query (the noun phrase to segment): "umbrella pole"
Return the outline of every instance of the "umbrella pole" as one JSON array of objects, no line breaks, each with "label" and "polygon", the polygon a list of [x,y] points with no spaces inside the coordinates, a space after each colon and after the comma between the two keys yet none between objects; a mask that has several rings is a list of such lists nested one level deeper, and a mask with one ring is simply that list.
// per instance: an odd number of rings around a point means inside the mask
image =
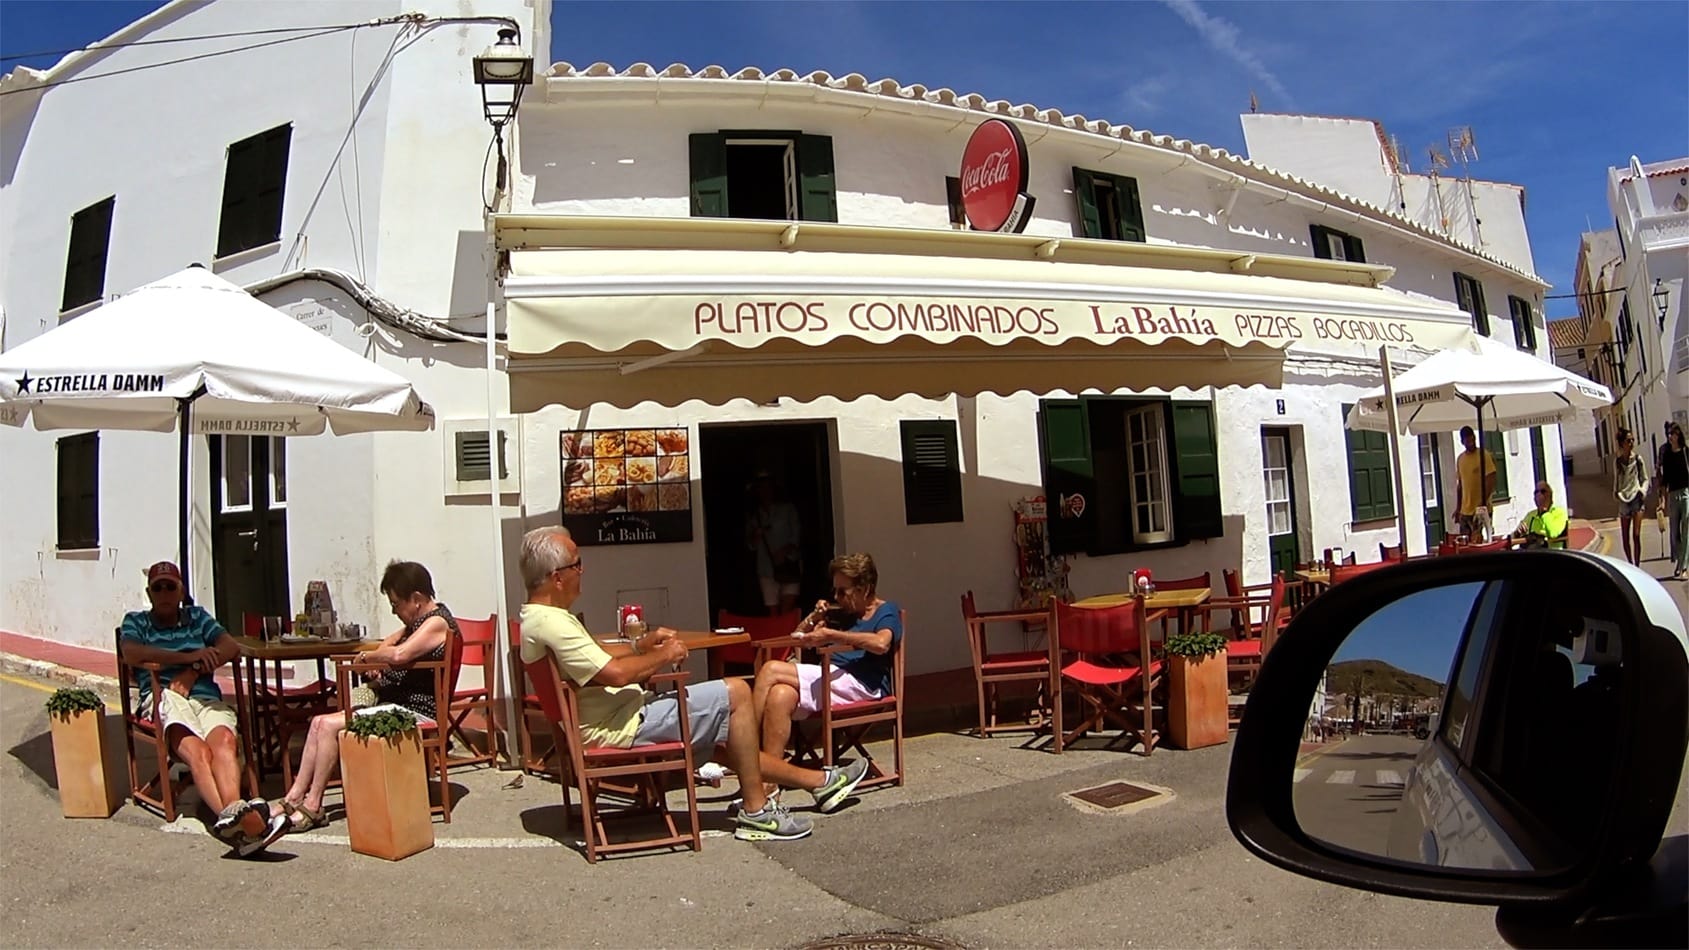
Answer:
[{"label": "umbrella pole", "polygon": [[179,467],[179,514],[178,537],[178,563],[182,576],[184,600],[191,596],[190,575],[189,529],[190,519],[190,453],[191,441],[190,430],[191,398],[178,399]]},{"label": "umbrella pole", "polygon": [[1404,558],[1408,552],[1403,475],[1401,457],[1399,412],[1396,404],[1392,378],[1393,370],[1386,346],[1381,345],[1379,351],[1380,363],[1383,374],[1383,382],[1389,432],[1388,440],[1396,503],[1396,514],[1398,525],[1398,543]]}]

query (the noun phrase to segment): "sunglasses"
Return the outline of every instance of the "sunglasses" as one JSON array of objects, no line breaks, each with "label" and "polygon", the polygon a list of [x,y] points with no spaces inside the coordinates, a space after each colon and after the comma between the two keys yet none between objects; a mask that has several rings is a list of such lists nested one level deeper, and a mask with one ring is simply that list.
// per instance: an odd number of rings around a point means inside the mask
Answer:
[{"label": "sunglasses", "polygon": [[154,593],[167,593],[174,592],[178,589],[178,585],[172,581],[161,581],[151,585],[150,590]]},{"label": "sunglasses", "polygon": [[584,571],[584,559],[577,558],[577,560],[571,563],[556,569],[553,573],[558,573],[573,569]]},{"label": "sunglasses", "polygon": [[856,589],[853,587],[834,587],[831,592],[832,596],[835,601],[842,599],[842,598]]}]

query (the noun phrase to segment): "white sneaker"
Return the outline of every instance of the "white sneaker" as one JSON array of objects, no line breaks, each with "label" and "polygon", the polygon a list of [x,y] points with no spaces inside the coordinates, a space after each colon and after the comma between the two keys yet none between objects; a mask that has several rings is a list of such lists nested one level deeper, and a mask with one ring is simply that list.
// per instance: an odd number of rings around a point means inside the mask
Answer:
[{"label": "white sneaker", "polygon": [[239,857],[249,857],[261,852],[285,835],[290,823],[286,814],[276,814],[271,817],[265,830],[259,837],[246,839],[237,847],[236,852]]}]

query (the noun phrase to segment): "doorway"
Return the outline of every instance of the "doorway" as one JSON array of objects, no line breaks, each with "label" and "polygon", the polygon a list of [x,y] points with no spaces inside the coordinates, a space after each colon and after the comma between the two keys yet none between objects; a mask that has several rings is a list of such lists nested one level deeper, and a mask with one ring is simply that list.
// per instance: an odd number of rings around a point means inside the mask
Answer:
[{"label": "doorway", "polygon": [[1439,435],[1432,434],[1419,437],[1419,464],[1422,482],[1422,496],[1424,500],[1426,550],[1434,553],[1447,533],[1440,467]]},{"label": "doorway", "polygon": [[292,616],[292,602],[288,586],[286,455],[285,438],[240,436],[209,436],[212,500],[212,553],[217,615],[228,630],[240,631],[243,614]]},{"label": "doorway", "polygon": [[1271,572],[1275,575],[1295,571],[1300,560],[1290,433],[1286,428],[1262,428],[1263,469]]},{"label": "doorway", "polygon": [[801,570],[798,606],[803,609],[828,592],[831,580],[825,569],[835,553],[830,426],[822,421],[793,423],[704,425],[699,428],[698,444],[709,608],[712,622],[722,609],[745,615],[767,614],[757,570],[758,555],[747,529],[760,504],[756,477],[765,473],[774,499],[789,502],[796,513]]}]

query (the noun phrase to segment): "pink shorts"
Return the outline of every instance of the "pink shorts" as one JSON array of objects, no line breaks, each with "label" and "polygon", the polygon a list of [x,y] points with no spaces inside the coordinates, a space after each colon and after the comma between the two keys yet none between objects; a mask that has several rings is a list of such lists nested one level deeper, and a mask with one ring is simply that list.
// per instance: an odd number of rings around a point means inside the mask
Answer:
[{"label": "pink shorts", "polygon": [[[795,664],[800,683],[798,706],[794,713],[793,719],[804,719],[819,713],[821,700],[820,690],[823,667],[816,664],[801,664]],[[879,699],[882,694],[865,686],[852,675],[838,668],[831,668],[828,679],[832,700],[835,705]]]}]

